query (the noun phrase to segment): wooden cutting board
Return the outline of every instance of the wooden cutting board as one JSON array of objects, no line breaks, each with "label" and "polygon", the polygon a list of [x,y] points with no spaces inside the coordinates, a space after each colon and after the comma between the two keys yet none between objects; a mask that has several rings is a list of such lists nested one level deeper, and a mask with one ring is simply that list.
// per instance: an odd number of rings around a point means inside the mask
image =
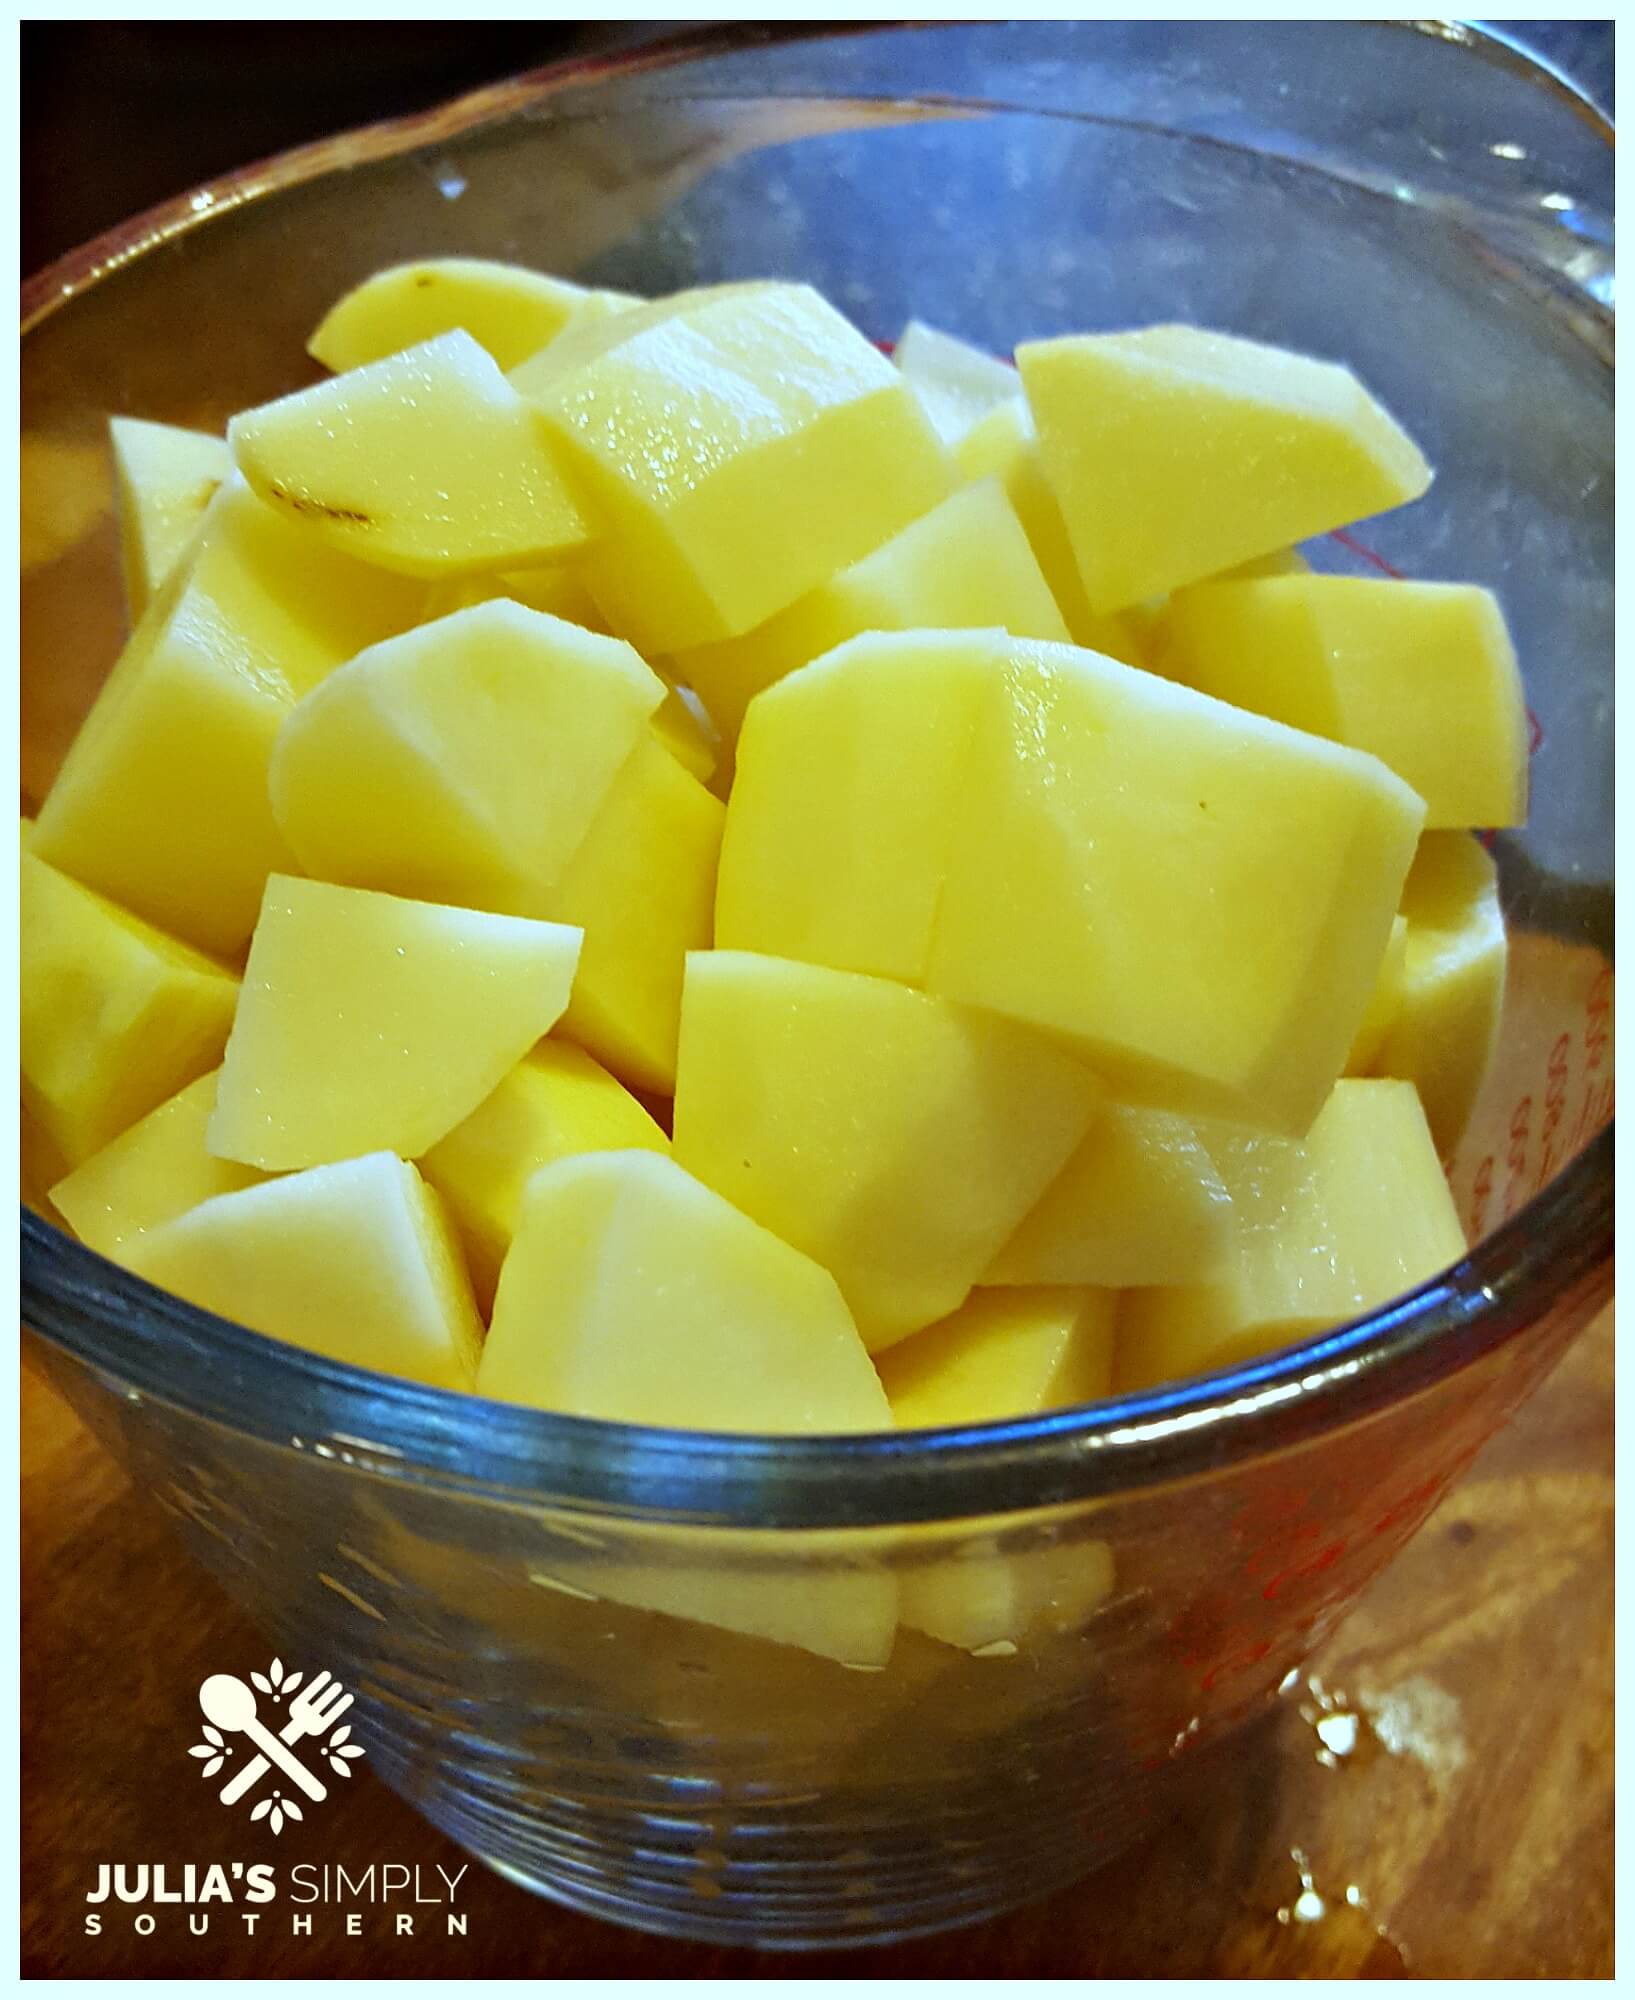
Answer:
[{"label": "wooden cutting board", "polygon": [[[101,1861],[201,1863],[223,1858],[219,1807],[204,1786],[166,1784],[151,1739],[173,1748],[179,1696],[222,1662],[255,1657],[262,1644],[45,1384],[24,1366],[22,1405],[22,1970],[24,1977],[736,1977],[760,1974],[910,1977],[1243,1976],[1610,1977],[1613,1967],[1613,1323],[1609,1309],[1363,1600],[1276,1717],[1243,1738],[1188,1814],[1097,1877],[977,1930],[858,1954],[787,1957],[674,1943],[622,1932],[535,1899],[472,1864],[458,1886],[467,1934],[398,1937],[387,1914],[368,1912],[351,1938],[339,1912],[315,1908],[310,1935],[293,1935],[284,1903],[249,1932],[224,1916],[197,1938],[180,1908],[163,1912],[151,1936],[134,1935],[131,1910],[115,1908],[98,1937],[85,1935],[86,1895]],[[278,1843],[279,1864],[377,1861],[458,1870],[464,1858],[359,1766],[355,1780]]]}]

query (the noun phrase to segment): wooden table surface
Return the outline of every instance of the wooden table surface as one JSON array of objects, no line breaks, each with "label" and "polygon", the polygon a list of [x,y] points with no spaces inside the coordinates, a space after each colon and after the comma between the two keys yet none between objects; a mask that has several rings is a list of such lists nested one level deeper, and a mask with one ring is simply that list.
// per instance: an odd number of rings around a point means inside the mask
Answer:
[{"label": "wooden table surface", "polygon": [[[190,1936],[185,1909],[163,1910],[150,1937],[132,1934],[133,1911],[115,1908],[98,1937],[85,1935],[86,1894],[102,1861],[201,1863],[222,1857],[220,1809],[202,1786],[165,1783],[196,1682],[221,1661],[256,1657],[261,1643],[51,1391],[25,1367],[23,1388],[22,1971],[26,1977],[745,1976],[1610,1976],[1613,1964],[1613,1326],[1609,1310],[1475,1466],[1311,1668],[1322,1695],[1303,1685],[1221,1765],[1210,1792],[1175,1823],[1095,1878],[980,1929],[890,1948],[794,1959],[642,1938],[560,1910],[471,1865],[459,1888],[467,1935],[401,1938],[375,1913],[348,1939],[339,1913],[315,1914],[311,1936],[291,1936],[286,1909],[251,1936],[224,1916],[205,1937]],[[388,1861],[455,1870],[465,1858],[360,1767],[357,1781],[278,1843],[279,1861]]]}]

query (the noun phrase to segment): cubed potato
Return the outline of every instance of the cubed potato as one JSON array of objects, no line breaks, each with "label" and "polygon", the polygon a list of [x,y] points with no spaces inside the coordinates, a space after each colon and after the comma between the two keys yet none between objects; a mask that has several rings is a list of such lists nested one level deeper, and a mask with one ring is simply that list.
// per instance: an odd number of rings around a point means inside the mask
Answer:
[{"label": "cubed potato", "polygon": [[236,464],[260,497],[306,529],[310,540],[404,574],[432,578],[469,571],[512,570],[543,562],[583,542],[589,529],[538,416],[468,333],[458,330],[234,417],[227,433]]},{"label": "cubed potato", "polygon": [[808,286],[762,285],[709,296],[652,324],[643,312],[626,316],[636,330],[578,366],[549,373],[534,401],[567,451],[607,532],[584,553],[584,575],[613,627],[647,654],[671,653],[750,630],[877,545],[947,494],[953,477],[934,432],[901,375],[853,328]]},{"label": "cubed potato", "polygon": [[892,1347],[879,1358],[879,1372],[899,1430],[955,1427],[1021,1417],[1096,1400],[1111,1390],[1115,1293],[1082,1286],[1033,1286],[1010,1289],[977,1289],[954,1314]]},{"label": "cubed potato", "polygon": [[226,968],[88,889],[39,858],[36,835],[20,854],[19,931],[20,935],[19,1034],[22,1105],[65,1166],[75,1166],[218,1062],[233,1019],[239,984]]},{"label": "cubed potato", "polygon": [[406,263],[375,272],[334,304],[308,342],[308,353],[335,372],[356,369],[459,328],[464,330],[506,371],[547,346],[579,313],[612,314],[639,303],[628,294],[592,289],[512,263],[453,256]]},{"label": "cubed potato", "polygon": [[1212,1275],[1223,1261],[1231,1230],[1231,1200],[1195,1124],[1171,1113],[1108,1103],[1066,1165],[985,1272],[985,1286],[1083,1285],[1115,1288],[1186,1283]]},{"label": "cubed potato", "polygon": [[231,455],[223,438],[166,424],[116,416],[109,423],[127,607],[136,621],[197,533],[209,504],[232,470]]},{"label": "cubed potato", "polygon": [[37,852],[46,859],[187,942],[226,956],[238,953],[251,933],[268,873],[294,866],[268,800],[267,769],[275,737],[290,707],[346,658],[416,621],[419,589],[317,545],[234,480],[213,501],[193,553],[154,600],[76,737],[37,819]]},{"label": "cubed potato", "polygon": [[919,984],[924,979],[956,821],[965,809],[963,788],[975,720],[1002,636],[910,633],[862,635],[778,683],[757,699],[741,736],[722,845],[715,934],[718,945]]},{"label": "cubed potato", "polygon": [[581,843],[543,903],[542,913],[584,931],[584,947],[561,1032],[585,1047],[631,1087],[667,1096],[674,1090],[679,1017],[685,956],[709,945],[724,808],[649,732],[617,774]]},{"label": "cubed potato", "polygon": [[1424,814],[1419,797],[1374,758],[1248,714],[1092,653],[1007,639],[997,649],[985,708],[976,726],[925,983],[929,990],[1071,1038],[1121,1101],[1240,1120],[1299,1135],[1321,1110],[1364,1015]]},{"label": "cubed potato", "polygon": [[1030,1642],[1081,1630],[1112,1594],[1115,1578],[1113,1555],[1105,1541],[1083,1538],[1074,1523],[1019,1530],[1013,1518],[989,1517],[969,1523],[967,1535],[952,1552],[923,1556],[898,1571],[902,1626],[984,1658],[1005,1658],[1026,1650]]},{"label": "cubed potato", "polygon": [[713,721],[694,692],[688,686],[667,685],[660,707],[654,712],[651,725],[657,739],[688,773],[704,785],[708,785],[718,769],[720,737]]},{"label": "cubed potato", "polygon": [[1430,485],[1431,472],[1414,443],[1347,368],[1232,336],[1188,326],[1159,326],[1129,333],[1069,336],[1023,344],[1015,355],[1039,438],[1043,465],[1060,502],[1089,606],[1097,614],[1116,610],[1417,497]]},{"label": "cubed potato", "polygon": [[1016,515],[997,480],[986,480],[962,489],[877,549],[747,635],[677,656],[674,669],[698,692],[726,738],[736,739],[751,699],[796,669],[862,633],[958,628],[998,628],[1022,637],[1065,640],[1068,632]]},{"label": "cubed potato", "polygon": [[1209,1284],[1133,1291],[1125,1295],[1116,1342],[1116,1378],[1120,1389],[1136,1389],[1237,1364],[1338,1327],[1412,1290],[1464,1255],[1466,1244],[1418,1096],[1410,1083],[1348,1079],[1339,1083],[1305,1140],[1287,1140],[1216,1127],[1208,1134],[1212,1154],[1233,1200],[1234,1224],[1227,1268]]},{"label": "cubed potato", "polygon": [[953,449],[995,406],[1019,396],[1018,378],[1013,367],[970,344],[918,320],[910,320],[895,344],[893,359],[915,391],[944,444]]},{"label": "cubed potato", "polygon": [[833,1278],[657,1152],[634,1151],[581,1155],[544,1168],[530,1180],[502,1272],[477,1384],[481,1394],[588,1417],[717,1431],[824,1433],[891,1429],[887,1400]]},{"label": "cubed potato", "polygon": [[479,1106],[564,1011],[579,954],[581,933],[567,926],[443,906],[285,876],[270,878],[219,1083],[207,1141],[216,1155],[271,1172],[310,1167],[385,1149],[411,1159],[426,1152]]},{"label": "cubed potato", "polygon": [[1407,923],[1399,1002],[1372,1064],[1376,1075],[1409,1080],[1418,1088],[1438,1151],[1447,1160],[1458,1146],[1492,1062],[1499,1035],[1507,967],[1507,941],[1494,860],[1472,835],[1443,831],[1423,838],[1405,886],[1401,908]]},{"label": "cubed potato", "polygon": [[1400,913],[1394,921],[1363,1020],[1358,1029],[1346,1062],[1346,1075],[1365,1076],[1370,1073],[1378,1057],[1386,1036],[1402,1006],[1407,946],[1407,920]]},{"label": "cubed potato", "polygon": [[1168,614],[1168,672],[1204,693],[1376,755],[1425,798],[1429,828],[1509,827],[1526,819],[1528,723],[1520,675],[1501,609],[1491,592],[1473,586],[1334,576],[1285,575],[1244,582],[1202,584],[1175,594]]},{"label": "cubed potato", "polygon": [[548,1038],[526,1056],[473,1112],[427,1152],[418,1163],[427,1181],[443,1195],[462,1237],[478,1303],[485,1314],[491,1309],[500,1268],[513,1236],[526,1185],[534,1172],[560,1159],[586,1153],[640,1149],[667,1152],[669,1140],[644,1107],[591,1057],[569,1042]]},{"label": "cubed potato", "polygon": [[218,1071],[200,1077],[114,1138],[51,1188],[50,1200],[83,1243],[116,1262],[131,1263],[137,1240],[154,1227],[172,1221],[209,1198],[254,1185],[266,1178],[255,1169],[218,1158],[207,1151],[206,1131],[215,1103]]},{"label": "cubed potato", "polygon": [[963,436],[954,450],[959,475],[969,483],[997,476],[1025,532],[1073,643],[1137,666],[1148,665],[1146,639],[1140,623],[1133,614],[1093,612],[1086,597],[1063,510],[1046,474],[1028,405],[1018,390],[1011,399],[996,406]]},{"label": "cubed potato", "polygon": [[280,1178],[211,1199],[125,1245],[138,1273],[210,1312],[335,1360],[442,1388],[471,1389],[482,1330],[451,1226],[437,1198],[411,1166],[383,1151]]},{"label": "cubed potato", "polygon": [[683,998],[674,1126],[674,1155],[690,1172],[834,1274],[870,1349],[882,1349],[953,1311],[1080,1140],[1101,1097],[1096,1079],[1047,1040],[995,1018],[888,982],[741,952],[717,951],[690,955]]},{"label": "cubed potato", "polygon": [[455,612],[497,599],[508,599],[599,634],[607,629],[596,604],[569,561],[514,571],[452,577],[428,586],[419,622],[429,623]]},{"label": "cubed potato", "polygon": [[496,598],[368,648],[326,680],[289,715],[278,737],[268,777],[280,832],[305,871],[324,880],[516,914],[543,914],[541,900],[577,850],[616,777],[664,696],[664,685],[627,645],[510,601]]}]

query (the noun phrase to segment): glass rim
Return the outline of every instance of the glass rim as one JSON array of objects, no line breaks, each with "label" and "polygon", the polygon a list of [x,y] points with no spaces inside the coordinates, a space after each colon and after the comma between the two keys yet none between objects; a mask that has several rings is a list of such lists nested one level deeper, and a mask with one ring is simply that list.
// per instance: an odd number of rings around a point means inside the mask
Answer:
[{"label": "glass rim", "polygon": [[[1610,1122],[1551,1181],[1452,1268],[1393,1303],[1315,1339],[1223,1372],[1041,1416],[933,1431],[796,1437],[670,1430],[577,1417],[436,1389],[328,1359],[208,1313],[112,1264],[24,1205],[21,1210],[21,1305],[26,1327],[137,1396],[285,1448],[305,1450],[370,1472],[510,1502],[680,1525],[749,1529],[861,1528],[1019,1513],[1177,1482],[1348,1426],[1428,1389],[1519,1336],[1546,1315],[1609,1295],[1614,1223],[1614,1129]],[[23,334],[127,262],[242,205],[344,167],[384,159],[508,116],[576,86],[771,44],[970,23],[713,24],[615,55],[571,59],[462,96],[441,107],[291,150],[142,213],[39,272],[22,286]],[[1371,22],[1452,41],[1558,94],[1611,145],[1612,125],[1590,98],[1533,53],[1468,22]]]}]

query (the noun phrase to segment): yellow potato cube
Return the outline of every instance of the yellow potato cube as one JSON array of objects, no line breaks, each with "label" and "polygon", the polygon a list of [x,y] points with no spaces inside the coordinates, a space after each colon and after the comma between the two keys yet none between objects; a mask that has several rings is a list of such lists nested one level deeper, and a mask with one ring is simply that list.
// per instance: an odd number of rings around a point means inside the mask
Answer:
[{"label": "yellow potato cube", "polygon": [[1364,1076],[1370,1073],[1402,1004],[1407,946],[1407,920],[1400,913],[1394,921],[1364,1018],[1358,1029],[1346,1062],[1346,1075]]},{"label": "yellow potato cube", "polygon": [[974,346],[918,320],[910,320],[895,344],[892,358],[916,392],[943,443],[953,449],[995,406],[1017,398],[1020,389],[1015,368]]},{"label": "yellow potato cube", "polygon": [[569,927],[442,906],[284,876],[270,878],[219,1083],[207,1143],[218,1156],[271,1171],[305,1168],[384,1149],[411,1158],[421,1155],[472,1113],[564,1012],[579,952],[581,934]]},{"label": "yellow potato cube", "polygon": [[1088,652],[1003,640],[966,775],[926,979],[926,989],[1072,1038],[1120,1099],[1302,1133],[1322,1108],[1364,1015],[1424,813],[1419,797],[1375,759],[1256,717]]},{"label": "yellow potato cube", "polygon": [[197,533],[208,506],[232,470],[231,455],[223,439],[167,424],[115,417],[109,425],[127,605],[133,619],[137,619]]},{"label": "yellow potato cube", "polygon": [[1231,1200],[1195,1124],[1169,1113],[1110,1103],[1095,1121],[1073,1156],[989,1267],[982,1282],[987,1286],[1085,1285],[1118,1288],[1185,1283],[1212,1275],[1224,1256],[1231,1229]]},{"label": "yellow potato cube", "polygon": [[[650,324],[644,312],[626,316],[636,329],[579,365],[550,373],[535,393],[536,404],[568,452],[607,531],[585,554],[583,574],[613,627],[647,654],[675,652],[750,630],[877,545],[944,497],[953,480],[935,433],[899,373],[853,328],[808,286],[764,285],[709,295]],[[617,335],[627,321],[606,322]]]},{"label": "yellow potato cube", "polygon": [[832,1277],[742,1214],[661,1154],[639,1151],[578,1156],[545,1168],[530,1180],[503,1270],[476,1386],[483,1395],[587,1417],[732,1432],[821,1433],[891,1429],[889,1404]]},{"label": "yellow potato cube", "polygon": [[1079,1285],[975,1290],[955,1313],[888,1350],[879,1360],[879,1371],[898,1429],[927,1429],[988,1423],[1093,1401],[1111,1391],[1115,1294]]},{"label": "yellow potato cube", "polygon": [[1305,1140],[1292,1141],[1218,1127],[1209,1132],[1210,1149],[1233,1200],[1234,1226],[1227,1269],[1209,1284],[1133,1291],[1125,1296],[1117,1338],[1116,1376],[1120,1389],[1136,1389],[1237,1364],[1344,1324],[1410,1291],[1464,1255],[1466,1245],[1420,1102],[1411,1083],[1341,1080]]},{"label": "yellow potato cube", "polygon": [[700,784],[708,785],[717,770],[719,737],[713,721],[692,689],[671,684],[667,686],[662,700],[652,719],[652,729],[661,744]]},{"label": "yellow potato cube", "polygon": [[756,700],[741,737],[723,839],[716,907],[716,944],[918,984],[924,978],[956,820],[965,810],[963,787],[973,730],[1002,634],[866,633],[782,681]]},{"label": "yellow potato cube", "polygon": [[1072,642],[1137,666],[1148,665],[1145,633],[1135,612],[1100,614],[1091,611],[1080,577],[1066,520],[1045,471],[1028,406],[1019,392],[984,416],[954,447],[959,475],[969,483],[997,476],[1026,534],[1053,598],[1063,616]]},{"label": "yellow potato cube", "polygon": [[674,1155],[690,1172],[834,1274],[869,1348],[881,1349],[953,1311],[1083,1136],[1101,1096],[1095,1078],[1046,1040],[990,1016],[886,982],[732,950],[691,954],[683,997],[674,1129]]},{"label": "yellow potato cube", "polygon": [[588,527],[538,417],[469,334],[459,330],[236,416],[227,433],[237,465],[259,496],[307,529],[310,539],[394,571],[430,578],[463,572],[528,567],[584,542]]},{"label": "yellow potato cube", "polygon": [[569,564],[561,563],[514,571],[453,577],[428,586],[419,622],[430,623],[453,612],[498,599],[508,599],[597,633],[606,633],[606,626],[595,603],[576,572]]},{"label": "yellow potato cube", "polygon": [[267,791],[267,766],[277,732],[292,705],[346,658],[414,622],[420,593],[400,580],[319,547],[233,480],[212,503],[193,554],[154,600],[75,739],[37,819],[38,854],[177,936],[223,956],[238,953],[251,933],[267,875],[294,862],[275,825]]},{"label": "yellow potato cube", "polygon": [[581,845],[545,899],[541,914],[584,929],[584,947],[561,1032],[584,1046],[632,1087],[668,1096],[673,1089],[685,956],[709,946],[724,807],[650,735],[640,743],[615,778]]},{"label": "yellow potato cube", "polygon": [[1432,473],[1413,442],[1346,368],[1224,334],[1186,326],[1160,326],[1129,333],[1071,336],[1023,344],[1015,355],[1040,441],[1043,462],[1066,520],[1085,593],[1093,612],[1113,611],[1417,497],[1427,489]]},{"label": "yellow potato cube", "polygon": [[425,1154],[418,1164],[427,1181],[443,1195],[462,1237],[478,1303],[486,1315],[492,1304],[500,1267],[513,1236],[526,1185],[535,1171],[560,1159],[584,1153],[641,1149],[667,1152],[669,1140],[642,1105],[587,1054],[570,1043],[548,1038],[519,1063],[475,1110]]},{"label": "yellow potato cube", "polygon": [[453,1232],[437,1198],[411,1166],[382,1151],[224,1193],[126,1243],[134,1268],[143,1276],[206,1310],[337,1361],[452,1390],[472,1387],[482,1330]]},{"label": "yellow potato cube", "polygon": [[219,1060],[233,1017],[239,986],[227,969],[94,893],[42,860],[31,839],[20,854],[19,931],[21,942],[19,1031],[22,1105],[65,1166],[75,1166]]},{"label": "yellow potato cube", "polygon": [[739,638],[678,655],[675,670],[696,690],[728,740],[738,736],[749,701],[799,667],[862,633],[959,628],[999,628],[1020,637],[1065,640],[1068,632],[1014,511],[997,481],[988,479],[958,491],[862,560],[835,576],[761,627]]},{"label": "yellow potato cube", "polygon": [[276,744],[268,777],[278,829],[305,871],[323,880],[518,914],[542,914],[540,899],[565,868],[664,694],[664,685],[627,645],[501,598],[450,615],[367,649],[332,675],[287,717]]},{"label": "yellow potato cube", "polygon": [[1169,609],[1167,671],[1206,694],[1376,755],[1426,799],[1428,828],[1509,827],[1526,819],[1528,726],[1521,679],[1502,613],[1492,593],[1472,586],[1330,576],[1286,575],[1251,581],[1199,585],[1176,594]]},{"label": "yellow potato cube", "polygon": [[548,345],[579,313],[609,314],[639,303],[627,294],[589,288],[514,264],[483,259],[454,257],[405,263],[376,272],[333,305],[308,342],[308,353],[335,372],[358,368],[459,328],[468,334],[506,371]]},{"label": "yellow potato cube", "polygon": [[1418,1088],[1438,1151],[1444,1159],[1451,1157],[1467,1125],[1497,1046],[1507,970],[1507,941],[1494,860],[1472,835],[1445,831],[1424,837],[1405,885],[1402,907],[1407,926],[1399,1003],[1373,1063],[1376,1075],[1409,1080]]},{"label": "yellow potato cube", "polygon": [[209,1198],[257,1184],[264,1178],[257,1170],[215,1157],[206,1148],[206,1129],[215,1104],[218,1071],[200,1077],[101,1148],[51,1189],[51,1201],[79,1238],[100,1255],[128,1264],[136,1240],[158,1225],[172,1221]]},{"label": "yellow potato cube", "polygon": [[1056,1530],[1018,1530],[1013,1518],[989,1517],[967,1524],[972,1531],[954,1553],[925,1558],[898,1573],[902,1624],[961,1650],[996,1659],[1014,1655],[1036,1637],[1075,1632],[1084,1626],[1112,1593],[1115,1578],[1112,1553],[1104,1541],[1079,1539],[1071,1522]]}]

